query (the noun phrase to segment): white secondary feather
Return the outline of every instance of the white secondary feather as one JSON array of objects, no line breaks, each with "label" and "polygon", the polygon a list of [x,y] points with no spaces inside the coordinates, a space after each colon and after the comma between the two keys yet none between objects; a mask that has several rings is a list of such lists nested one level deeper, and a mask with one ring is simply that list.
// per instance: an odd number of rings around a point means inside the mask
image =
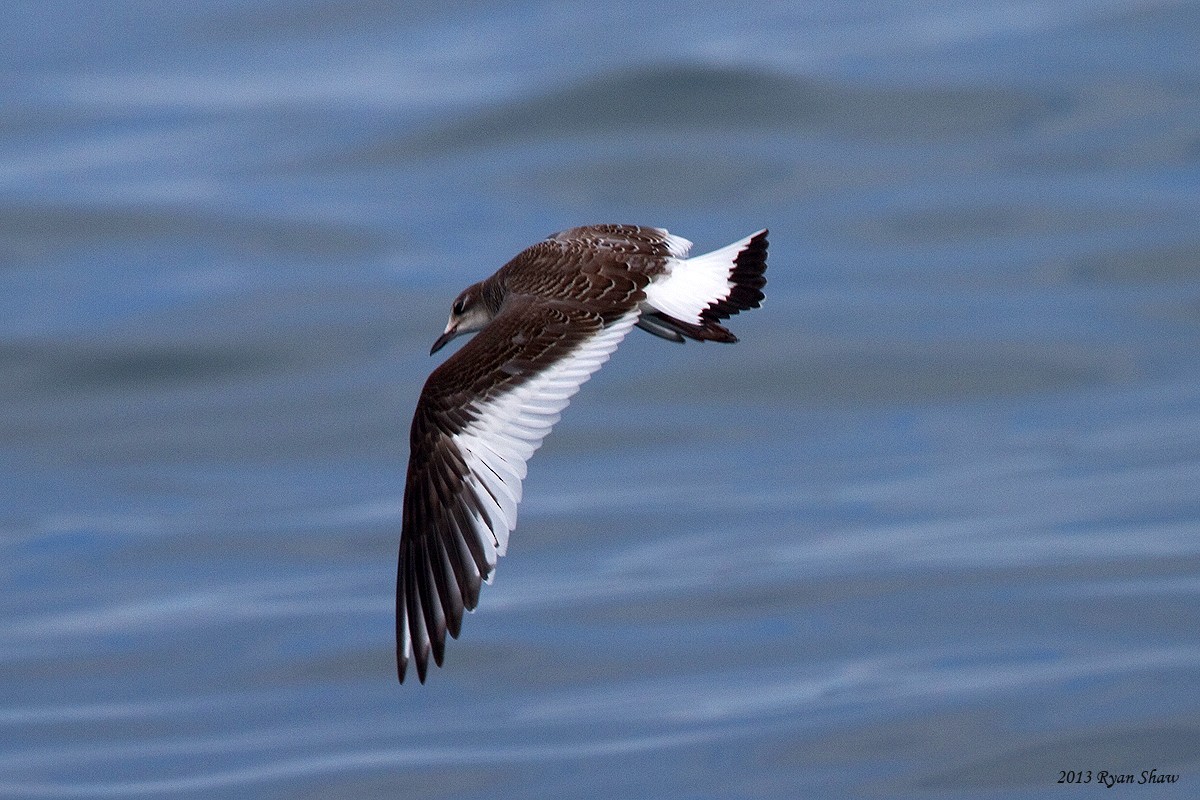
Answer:
[{"label": "white secondary feather", "polygon": [[668,251],[674,257],[680,259],[685,259],[693,244],[690,240],[680,236],[668,233],[665,229],[656,229],[664,235]]},{"label": "white secondary feather", "polygon": [[[693,258],[676,257],[668,260],[666,273],[652,281],[646,289],[645,306],[687,323],[700,324],[700,314],[710,305],[728,297],[734,285],[730,278],[737,257],[761,231],[722,248]],[[681,255],[686,255],[686,247]]]},{"label": "white secondary feather", "polygon": [[504,394],[476,404],[477,418],[452,437],[469,470],[464,482],[478,499],[483,516],[471,512],[472,522],[487,559],[489,573],[483,578],[490,582],[497,558],[505,554],[510,532],[515,529],[523,479],[526,474],[526,463],[558,420],[561,412],[583,383],[606,362],[637,320],[640,312],[634,311],[622,317],[584,342],[568,355]]}]

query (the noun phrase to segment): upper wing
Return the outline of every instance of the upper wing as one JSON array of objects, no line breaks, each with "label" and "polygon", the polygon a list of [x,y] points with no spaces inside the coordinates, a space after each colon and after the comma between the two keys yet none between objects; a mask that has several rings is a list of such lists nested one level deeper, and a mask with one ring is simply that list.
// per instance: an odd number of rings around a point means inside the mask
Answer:
[{"label": "upper wing", "polygon": [[636,307],[606,325],[601,316],[578,305],[511,296],[503,312],[429,376],[413,419],[398,566],[396,626],[398,674],[403,683],[409,659],[415,659],[419,681],[424,682],[430,653],[438,665],[442,664],[446,632],[457,638],[464,611],[475,608],[482,582],[491,580],[498,556],[504,555],[510,532],[515,528],[526,462],[539,447],[573,394],[607,359],[637,320]]},{"label": "upper wing", "polygon": [[654,278],[669,271],[672,263],[685,257],[692,243],[662,229],[624,225],[595,225],[575,228],[557,233],[525,249],[501,268],[495,277],[511,292],[561,299],[579,304],[602,315],[606,323],[611,322],[645,299],[645,290]]},{"label": "upper wing", "polygon": [[601,224],[573,228],[553,234],[548,240],[569,244],[578,244],[593,250],[605,249],[620,252],[629,252],[666,257],[685,258],[693,243],[685,238],[672,234],[661,228],[619,224]]}]

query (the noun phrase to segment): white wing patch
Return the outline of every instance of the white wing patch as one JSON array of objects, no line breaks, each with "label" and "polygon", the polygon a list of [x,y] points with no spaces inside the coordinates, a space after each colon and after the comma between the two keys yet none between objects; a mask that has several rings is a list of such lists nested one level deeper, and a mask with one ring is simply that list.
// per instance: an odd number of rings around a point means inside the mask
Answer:
[{"label": "white wing patch", "polygon": [[608,359],[638,319],[640,312],[635,310],[620,318],[580,345],[568,355],[509,391],[476,405],[477,418],[452,437],[469,470],[463,485],[477,497],[480,513],[470,512],[472,524],[486,556],[489,573],[483,578],[490,583],[498,557],[505,554],[510,533],[515,527],[527,461],[540,446],[572,396]]},{"label": "white wing patch", "polygon": [[669,254],[678,259],[685,259],[693,244],[691,241],[679,236],[671,234],[664,229],[655,229],[663,235]]},{"label": "white wing patch", "polygon": [[687,250],[679,257],[668,259],[667,272],[653,281],[646,289],[645,306],[684,322],[698,325],[701,321],[700,315],[710,305],[728,297],[734,285],[730,278],[737,257],[761,231],[722,248],[691,258],[683,258]]}]

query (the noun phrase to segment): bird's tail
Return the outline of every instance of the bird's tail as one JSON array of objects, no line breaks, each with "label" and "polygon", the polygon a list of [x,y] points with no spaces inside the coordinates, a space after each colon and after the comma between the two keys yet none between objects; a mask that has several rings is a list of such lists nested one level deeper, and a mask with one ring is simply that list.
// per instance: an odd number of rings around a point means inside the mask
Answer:
[{"label": "bird's tail", "polygon": [[764,229],[728,246],[693,258],[676,260],[665,278],[647,286],[645,307],[637,326],[662,338],[680,342],[687,338],[701,341],[736,342],[738,338],[719,322],[741,311],[759,307],[764,296],[768,230]]}]

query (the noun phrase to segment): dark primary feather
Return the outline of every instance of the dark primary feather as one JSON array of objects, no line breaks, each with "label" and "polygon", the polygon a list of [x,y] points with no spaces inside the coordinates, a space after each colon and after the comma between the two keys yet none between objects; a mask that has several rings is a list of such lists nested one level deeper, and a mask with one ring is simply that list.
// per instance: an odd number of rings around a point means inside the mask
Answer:
[{"label": "dark primary feather", "polygon": [[767,282],[765,276],[768,241],[768,231],[764,230],[752,237],[746,248],[737,255],[729,280],[734,285],[728,297],[711,305],[701,313],[702,319],[712,322],[728,318],[742,311],[759,307],[764,297],[763,288]]}]

